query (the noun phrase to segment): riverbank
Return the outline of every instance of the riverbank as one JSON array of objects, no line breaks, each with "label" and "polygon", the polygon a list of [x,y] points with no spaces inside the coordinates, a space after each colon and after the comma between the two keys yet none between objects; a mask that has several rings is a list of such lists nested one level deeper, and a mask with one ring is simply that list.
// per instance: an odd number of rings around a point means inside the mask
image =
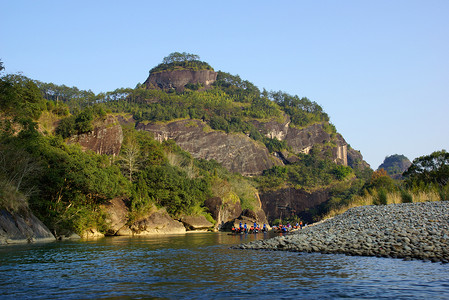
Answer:
[{"label": "riverbank", "polygon": [[233,247],[242,249],[275,250],[305,252],[338,253],[350,255],[402,258],[407,260],[416,259],[447,263],[449,262],[449,202],[425,202],[419,203],[394,204],[381,206],[365,206],[352,208],[342,214],[315,226],[310,226],[286,236],[276,237],[268,240],[256,241],[247,244],[243,244]]}]

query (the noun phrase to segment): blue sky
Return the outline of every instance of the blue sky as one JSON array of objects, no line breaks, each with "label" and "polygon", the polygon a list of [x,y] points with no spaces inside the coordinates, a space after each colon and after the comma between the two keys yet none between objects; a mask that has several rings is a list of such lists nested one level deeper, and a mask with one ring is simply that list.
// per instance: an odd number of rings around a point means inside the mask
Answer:
[{"label": "blue sky", "polygon": [[149,69],[160,63],[165,56],[174,51],[195,53],[217,70],[237,74],[261,88],[269,90],[280,90],[316,101],[329,114],[332,123],[354,149],[360,150],[366,160],[375,170],[389,154],[402,154],[411,159],[449,147],[449,1],[380,0],[372,1],[327,0],[305,1],[49,1],[0,0],[0,57],[9,73],[21,72],[32,79],[102,92],[110,91],[120,87],[133,87],[147,78]]}]

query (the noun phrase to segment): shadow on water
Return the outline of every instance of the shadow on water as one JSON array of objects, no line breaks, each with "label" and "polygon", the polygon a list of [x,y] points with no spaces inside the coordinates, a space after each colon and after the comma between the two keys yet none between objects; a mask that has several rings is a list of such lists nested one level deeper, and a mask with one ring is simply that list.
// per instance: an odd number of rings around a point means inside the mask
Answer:
[{"label": "shadow on water", "polygon": [[101,238],[97,240],[58,242],[47,244],[0,247],[0,299],[32,298],[38,299],[59,298],[71,299],[88,298],[147,298],[156,297],[177,299],[182,298],[214,298],[218,299],[233,298],[324,298],[352,297],[359,298],[423,298],[448,296],[449,284],[449,269],[447,265],[379,258],[269,251],[249,251],[230,249],[230,245],[269,237],[262,234],[230,235],[223,233],[193,233],[182,235]]}]

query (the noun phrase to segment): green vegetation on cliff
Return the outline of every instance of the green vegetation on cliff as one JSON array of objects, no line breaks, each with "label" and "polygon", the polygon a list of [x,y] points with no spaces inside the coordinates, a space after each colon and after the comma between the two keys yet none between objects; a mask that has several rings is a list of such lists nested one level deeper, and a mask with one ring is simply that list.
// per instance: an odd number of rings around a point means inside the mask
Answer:
[{"label": "green vegetation on cliff", "polygon": [[[273,121],[284,124],[290,119],[290,126],[301,128],[321,123],[334,138],[337,129],[329,122],[329,117],[318,104],[304,97],[293,96],[286,93],[261,91],[250,82],[225,72],[218,72],[217,79],[210,89],[201,91],[193,86],[187,86],[184,92],[149,90],[139,84],[134,88],[121,88],[97,95],[92,92],[33,80],[21,75],[4,75],[0,80],[0,207],[15,211],[28,206],[55,232],[70,230],[79,232],[93,227],[105,230],[106,225],[100,206],[113,198],[123,198],[128,206],[131,221],[144,216],[153,206],[164,207],[174,218],[187,214],[201,214],[209,217],[204,206],[205,200],[214,196],[229,201],[240,201],[243,209],[257,209],[260,205],[255,195],[259,191],[275,190],[285,187],[300,189],[310,192],[326,189],[331,199],[313,212],[315,216],[356,203],[361,197],[371,197],[373,204],[385,204],[394,193],[404,202],[415,201],[419,192],[424,190],[437,195],[442,199],[447,199],[448,189],[447,153],[443,151],[415,160],[406,175],[405,183],[393,179],[380,172],[361,174],[359,171],[334,163],[332,153],[336,146],[332,140],[314,145],[308,154],[290,153],[286,141],[268,138],[256,124]],[[119,157],[110,157],[87,151],[83,152],[79,146],[67,145],[64,140],[74,135],[90,132],[96,123],[102,121],[109,114],[129,114],[138,122],[165,122],[177,119],[197,119],[206,122],[212,129],[230,133],[242,133],[265,145],[270,152],[284,152],[294,158],[283,166],[277,166],[265,171],[262,176],[246,178],[238,174],[232,174],[215,161],[198,160],[180,149],[173,141],[157,142],[146,132],[136,131],[133,126],[124,127],[124,140]],[[202,64],[197,64],[198,56],[181,53],[164,58],[164,68],[209,68]],[[45,130],[39,120],[43,115],[49,120]]]},{"label": "green vegetation on cliff", "polygon": [[[183,214],[205,214],[204,200],[211,196],[240,201],[243,209],[255,209],[260,205],[255,197],[259,184],[238,174],[232,174],[217,163],[194,159],[171,142],[157,143],[148,134],[130,129],[125,130],[125,139],[120,156],[114,159],[88,152],[83,152],[79,147],[66,145],[62,139],[91,131],[94,123],[105,118],[107,113],[131,113],[136,121],[145,122],[168,121],[183,118],[200,119],[208,123],[212,129],[227,132],[241,132],[265,144],[270,152],[280,151],[287,148],[286,142],[268,138],[257,129],[251,121],[257,119],[261,121],[272,120],[284,121],[286,113],[298,127],[318,122],[328,122],[327,116],[319,106],[307,99],[280,93],[262,92],[250,82],[225,72],[218,72],[217,80],[211,89],[199,92],[193,87],[181,93],[148,90],[138,83],[135,89],[120,88],[113,91],[96,95],[91,91],[41,82],[17,75],[5,75],[1,80],[2,134],[1,153],[10,166],[14,160],[29,162],[33,170],[22,167],[24,173],[20,184],[14,181],[17,176],[7,177],[15,172],[4,168],[0,178],[2,182],[2,195],[8,195],[0,206],[14,208],[13,203],[28,203],[35,213],[54,231],[73,230],[78,232],[91,227],[101,228],[105,226],[104,219],[99,206],[114,197],[125,198],[131,211],[130,218],[138,218],[154,205],[164,207],[174,218]],[[211,69],[207,64],[200,62],[196,56],[176,53],[164,59],[163,68],[178,68]],[[48,127],[44,132],[36,130],[39,117],[42,113],[50,119]],[[15,153],[21,157],[6,156],[5,153]]]},{"label": "green vegetation on cliff", "polygon": [[323,188],[327,188],[339,182],[347,180],[354,176],[353,170],[349,167],[335,164],[330,158],[322,158],[317,152],[319,151],[312,151],[312,153],[299,155],[299,160],[295,163],[283,166],[276,166],[270,169],[264,171],[263,176],[258,178],[259,186],[262,190],[277,189],[287,187],[293,187],[297,189],[301,189],[312,192],[312,191]]},{"label": "green vegetation on cliff", "polygon": [[[13,211],[28,207],[58,235],[62,232],[73,231],[80,233],[89,228],[107,229],[100,206],[111,199],[119,197],[125,199],[130,211],[130,221],[143,216],[154,206],[165,207],[172,217],[178,217],[184,214],[207,214],[204,208],[204,201],[213,196],[227,197],[231,195],[245,207],[256,207],[248,195],[256,191],[241,175],[230,173],[217,163],[193,159],[189,153],[183,151],[172,141],[161,143],[157,142],[146,132],[136,131],[132,128],[124,128],[125,138],[119,157],[115,159],[88,151],[84,153],[79,146],[65,144],[63,138],[92,130],[94,123],[103,120],[106,114],[104,105],[98,104],[86,106],[82,110],[74,109],[75,114],[70,114],[66,104],[45,99],[41,94],[35,82],[23,76],[4,76],[0,80],[1,95],[0,102],[2,110],[0,129],[0,207]],[[58,120],[59,125],[51,131],[44,133],[38,131],[37,121],[42,114],[51,115]],[[225,191],[212,188],[216,181],[229,188]]]},{"label": "green vegetation on cliff", "polygon": [[201,61],[199,56],[197,55],[184,52],[183,53],[175,52],[164,58],[162,63],[155,67],[150,70],[150,74],[166,71],[179,70],[190,70],[194,71],[203,70],[214,70],[208,63]]}]

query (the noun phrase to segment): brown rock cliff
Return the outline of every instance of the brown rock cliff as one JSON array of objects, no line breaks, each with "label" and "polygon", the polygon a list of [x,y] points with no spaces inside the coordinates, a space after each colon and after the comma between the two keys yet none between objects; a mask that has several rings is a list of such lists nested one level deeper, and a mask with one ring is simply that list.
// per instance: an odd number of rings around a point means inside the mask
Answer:
[{"label": "brown rock cliff", "polygon": [[193,157],[205,159],[209,160],[213,159],[222,164],[224,167],[233,172],[237,172],[245,176],[257,175],[262,173],[263,170],[268,169],[276,165],[282,165],[281,161],[270,154],[264,145],[260,144],[243,134],[227,134],[223,132],[211,130],[204,122],[197,120],[182,120],[163,124],[138,124],[136,129],[152,132],[156,140],[161,142],[168,139],[173,139],[182,149],[191,153]]},{"label": "brown rock cliff", "polygon": [[313,124],[307,127],[299,129],[290,126],[290,119],[287,115],[283,115],[285,120],[282,124],[274,120],[266,122],[262,122],[255,120],[251,121],[261,133],[270,138],[281,140],[285,140],[293,153],[303,153],[308,154],[314,145],[328,142],[332,142],[337,145],[332,149],[334,161],[338,164],[348,165],[347,150],[347,143],[339,133],[334,136],[325,131],[324,124],[319,123]]},{"label": "brown rock cliff", "polygon": [[116,156],[119,154],[123,140],[123,134],[122,127],[114,116],[109,115],[104,121],[99,123],[95,126],[93,131],[84,134],[76,135],[70,138],[68,142],[70,144],[76,143],[80,144],[83,150],[91,150],[98,154],[103,154]]},{"label": "brown rock cliff", "polygon": [[55,241],[55,238],[48,228],[28,210],[20,213],[12,213],[2,209],[0,211],[0,245],[5,244],[12,244],[38,242],[44,242]]},{"label": "brown rock cliff", "polygon": [[208,88],[216,81],[217,73],[211,70],[199,70],[195,71],[191,70],[173,70],[171,71],[164,71],[155,73],[151,73],[147,79],[144,83],[148,89],[157,88],[165,90],[170,89],[175,89],[178,91],[183,91],[186,84],[201,84],[203,88]]},{"label": "brown rock cliff", "polygon": [[314,208],[327,201],[329,197],[329,193],[325,190],[321,190],[311,193],[305,192],[305,191],[292,188],[288,188],[267,192],[260,195],[263,210],[265,211],[270,222],[276,219],[281,219],[300,215],[302,219],[308,222],[312,222],[311,215],[306,212]]}]

